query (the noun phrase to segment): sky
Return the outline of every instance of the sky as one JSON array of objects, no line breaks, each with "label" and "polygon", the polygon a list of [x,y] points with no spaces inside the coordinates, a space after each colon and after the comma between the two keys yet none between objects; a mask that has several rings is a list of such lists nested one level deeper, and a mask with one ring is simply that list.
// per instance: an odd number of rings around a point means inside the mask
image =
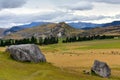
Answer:
[{"label": "sky", "polygon": [[104,23],[111,22],[116,20],[120,20],[120,0],[0,0],[0,28],[7,28],[18,25],[27,24],[33,22],[37,22],[41,21],[48,22],[83,22],[100,23]]}]

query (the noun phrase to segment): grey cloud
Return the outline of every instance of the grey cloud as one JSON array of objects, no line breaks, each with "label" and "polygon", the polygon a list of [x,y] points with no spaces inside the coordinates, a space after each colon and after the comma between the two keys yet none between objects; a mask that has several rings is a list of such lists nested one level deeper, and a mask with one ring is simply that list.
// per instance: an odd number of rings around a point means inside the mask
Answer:
[{"label": "grey cloud", "polygon": [[87,17],[89,16],[82,16],[69,14],[65,14],[67,15],[57,17],[51,20],[54,21],[60,21],[58,22],[65,21],[87,21],[100,20],[107,18],[112,18],[109,16],[101,16],[103,15],[99,16],[93,16],[95,15],[91,16]]},{"label": "grey cloud", "polygon": [[32,23],[30,22],[41,21],[50,21],[55,18],[59,16],[59,15],[63,15],[66,13],[62,12],[55,12],[40,14],[41,13],[29,14],[23,14],[25,15],[21,14],[17,15],[13,13],[6,12],[6,14],[4,14],[0,13],[0,25],[1,23],[0,27],[11,27],[11,23],[12,25],[14,22],[15,25],[19,24]]},{"label": "grey cloud", "polygon": [[25,4],[27,0],[0,0],[0,9],[11,8],[17,8],[23,6]]},{"label": "grey cloud", "polygon": [[100,2],[105,3],[116,4],[120,4],[120,0],[88,0],[86,1],[95,2]]},{"label": "grey cloud", "polygon": [[120,19],[120,14],[119,14],[114,17],[116,19]]},{"label": "grey cloud", "polygon": [[12,27],[10,26],[14,24],[11,23],[17,24],[15,25],[20,24],[29,23],[37,21],[41,21],[56,22],[61,22],[66,21],[64,22],[73,21],[88,21],[101,20],[106,19],[110,18],[108,19],[113,19],[117,18],[117,20],[120,16],[120,15],[112,16],[102,16],[104,15],[96,16],[92,15],[94,16],[87,16],[73,15],[72,13],[68,13],[60,11],[56,11],[56,12],[45,13],[41,14],[40,13],[30,14],[26,14],[22,15],[22,14],[17,15],[12,13],[7,13],[6,11],[6,14],[0,14],[0,25],[1,23],[0,27],[6,26],[7,27]]},{"label": "grey cloud", "polygon": [[89,10],[93,9],[93,4],[88,2],[89,1],[79,1],[79,2],[67,4],[62,6],[62,8],[65,8],[69,10]]}]

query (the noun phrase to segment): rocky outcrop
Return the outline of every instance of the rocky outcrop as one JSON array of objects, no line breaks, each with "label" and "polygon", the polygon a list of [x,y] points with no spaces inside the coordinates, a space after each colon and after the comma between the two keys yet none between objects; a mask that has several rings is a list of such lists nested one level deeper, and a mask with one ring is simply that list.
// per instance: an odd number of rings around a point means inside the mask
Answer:
[{"label": "rocky outcrop", "polygon": [[110,77],[111,73],[111,70],[107,64],[107,63],[96,60],[95,60],[92,68],[91,69],[91,73],[93,73],[105,78],[106,78]]},{"label": "rocky outcrop", "polygon": [[46,58],[45,57],[41,52],[38,46],[34,44],[24,44],[20,45],[14,45],[10,46],[5,50],[9,53],[10,53],[11,58],[18,61],[27,62],[36,62],[34,63],[42,62],[46,62]]},{"label": "rocky outcrop", "polygon": [[48,37],[52,37],[50,36],[55,37],[66,37],[73,36],[77,35],[77,34],[82,32],[83,30],[76,29],[63,22],[61,23],[52,23],[40,26],[29,28],[21,30],[11,34],[7,35],[2,38],[7,39],[16,39],[31,38],[33,36],[37,38],[43,37],[41,38]]}]

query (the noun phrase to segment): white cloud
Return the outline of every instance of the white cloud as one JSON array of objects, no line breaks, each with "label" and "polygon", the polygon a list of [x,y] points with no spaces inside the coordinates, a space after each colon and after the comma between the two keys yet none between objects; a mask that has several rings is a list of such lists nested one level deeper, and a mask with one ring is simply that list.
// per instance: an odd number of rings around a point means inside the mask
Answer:
[{"label": "white cloud", "polygon": [[120,11],[119,9],[120,5],[120,0],[9,0],[11,1],[5,0],[0,0],[0,25],[1,23],[0,27],[10,27],[14,25],[28,23],[36,21],[48,21],[52,22],[71,21],[81,21],[101,23],[115,20],[119,20],[120,18]]},{"label": "white cloud", "polygon": [[120,4],[120,0],[87,0],[87,1],[100,2],[113,4]]},{"label": "white cloud", "polygon": [[73,3],[71,4],[67,4],[62,6],[62,7],[67,9],[70,10],[91,10],[93,8],[93,4],[86,1],[82,1],[74,4]]}]

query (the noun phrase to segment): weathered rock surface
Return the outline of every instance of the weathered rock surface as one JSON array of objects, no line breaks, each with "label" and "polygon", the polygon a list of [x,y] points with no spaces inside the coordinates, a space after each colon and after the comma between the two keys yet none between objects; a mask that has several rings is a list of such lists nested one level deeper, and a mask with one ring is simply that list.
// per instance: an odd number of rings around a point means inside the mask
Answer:
[{"label": "weathered rock surface", "polygon": [[110,77],[111,73],[111,70],[107,64],[107,63],[96,60],[95,60],[92,68],[91,69],[92,73],[94,73],[102,77],[106,78]]},{"label": "weathered rock surface", "polygon": [[13,58],[15,60],[25,62],[36,62],[34,63],[42,62],[46,62],[46,58],[45,57],[41,52],[38,46],[34,44],[23,44],[21,45],[14,45],[10,46],[5,50],[9,53],[10,53],[11,58]]}]

